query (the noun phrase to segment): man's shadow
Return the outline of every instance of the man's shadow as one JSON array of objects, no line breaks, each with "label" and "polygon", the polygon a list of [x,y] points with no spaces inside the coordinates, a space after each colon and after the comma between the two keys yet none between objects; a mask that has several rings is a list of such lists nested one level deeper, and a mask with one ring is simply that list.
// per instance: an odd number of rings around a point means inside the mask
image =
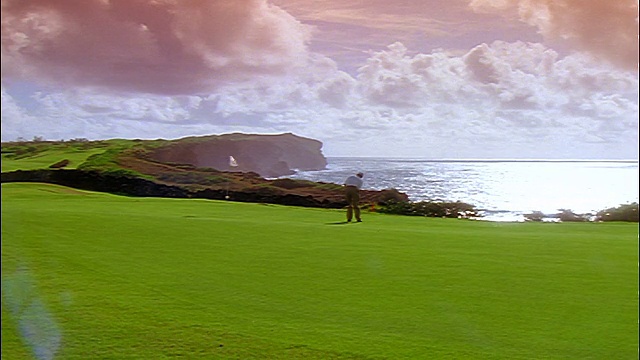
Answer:
[{"label": "man's shadow", "polygon": [[326,225],[341,225],[348,224],[351,222],[345,221],[340,221],[342,222],[338,222],[326,223]]}]

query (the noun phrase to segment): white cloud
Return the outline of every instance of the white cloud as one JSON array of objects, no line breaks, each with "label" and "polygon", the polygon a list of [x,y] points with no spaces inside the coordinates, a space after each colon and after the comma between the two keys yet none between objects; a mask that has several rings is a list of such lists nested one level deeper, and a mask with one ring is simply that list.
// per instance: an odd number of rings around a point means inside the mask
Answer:
[{"label": "white cloud", "polygon": [[522,21],[536,27],[543,36],[550,42],[562,42],[570,44],[574,49],[587,52],[599,59],[603,59],[615,65],[631,71],[638,70],[638,0],[587,0],[472,0],[469,3],[470,8],[479,12],[489,12],[508,13],[504,10],[516,9]]},{"label": "white cloud", "polygon": [[[89,134],[135,138],[166,138],[238,131],[260,133],[292,132],[325,142],[325,152],[330,155],[389,156],[421,156],[435,158],[511,158],[524,157],[547,158],[635,158],[637,153],[638,78],[632,73],[604,67],[581,55],[561,56],[540,44],[495,42],[480,45],[459,56],[443,52],[410,55],[405,46],[397,42],[381,52],[372,53],[355,78],[339,70],[330,59],[318,57],[308,62],[305,70],[267,81],[258,78],[252,87],[249,83],[221,88],[207,97],[189,96],[109,96],[83,91],[35,96],[41,108],[5,110],[4,101],[11,96],[3,93],[3,129],[15,112],[44,124],[50,122],[57,125],[20,130],[23,137],[41,136],[60,139],[60,119],[73,131],[73,137],[94,137]],[[17,133],[6,135],[3,130],[3,140],[11,140]]]},{"label": "white cloud", "polygon": [[205,1],[201,0],[189,1],[174,0],[144,1],[61,0],[46,2],[35,0],[2,1],[2,59],[3,79],[12,79],[43,82],[60,87],[98,87],[102,89],[160,94],[204,94],[225,84],[251,80],[255,77],[281,75],[306,64],[309,53],[307,47],[311,30],[281,9],[263,0]]}]

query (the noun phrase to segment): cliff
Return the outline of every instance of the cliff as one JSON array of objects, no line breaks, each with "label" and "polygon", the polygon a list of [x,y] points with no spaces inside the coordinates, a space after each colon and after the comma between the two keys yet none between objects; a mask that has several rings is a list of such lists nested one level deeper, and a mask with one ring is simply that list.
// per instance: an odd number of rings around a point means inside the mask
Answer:
[{"label": "cliff", "polygon": [[[45,182],[83,189],[131,196],[216,199],[221,200],[329,208],[341,208],[347,205],[341,184],[315,182],[283,178],[267,179],[261,176],[276,177],[290,173],[295,169],[312,170],[325,168],[327,162],[321,152],[322,142],[289,134],[267,135],[230,134],[217,136],[193,137],[174,140],[129,140],[119,139],[99,141],[21,142],[2,144],[3,159],[12,162],[1,175],[1,182]],[[363,204],[383,204],[409,201],[408,196],[393,189],[381,190],[361,190],[361,200]],[[238,163],[237,167],[229,166],[229,156],[234,156]],[[49,166],[40,164],[43,157],[52,160]],[[92,152],[86,158],[78,157],[81,152]],[[38,159],[35,168],[33,159]]]},{"label": "cliff", "polygon": [[[321,170],[326,167],[327,161],[321,151],[322,143],[317,140],[302,137],[289,133],[274,135],[263,135],[234,133],[230,134],[199,137],[184,138],[148,152],[148,159],[163,163],[186,164],[201,168],[212,168],[222,171],[254,172],[263,177],[271,178],[294,174],[296,169],[303,170]],[[237,167],[230,166],[229,159],[230,155],[237,161]]]}]

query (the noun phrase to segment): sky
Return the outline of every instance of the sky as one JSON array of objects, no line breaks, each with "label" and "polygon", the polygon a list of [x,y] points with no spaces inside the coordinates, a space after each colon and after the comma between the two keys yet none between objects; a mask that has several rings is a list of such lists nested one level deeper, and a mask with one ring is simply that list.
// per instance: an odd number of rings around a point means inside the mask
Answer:
[{"label": "sky", "polygon": [[292,133],[322,141],[324,156],[384,157],[442,159],[638,159],[639,74],[638,69],[638,0],[270,0],[2,0],[2,93],[1,141],[25,139],[67,140],[74,139],[168,139],[239,132],[255,134]]}]

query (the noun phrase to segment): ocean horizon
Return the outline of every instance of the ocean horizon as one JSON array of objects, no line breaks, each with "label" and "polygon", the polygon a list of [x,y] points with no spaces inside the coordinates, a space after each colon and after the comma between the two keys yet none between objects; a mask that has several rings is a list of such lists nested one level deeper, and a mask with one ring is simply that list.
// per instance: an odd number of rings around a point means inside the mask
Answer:
[{"label": "ocean horizon", "polygon": [[613,162],[634,163],[638,163],[639,159],[527,159],[507,158],[485,159],[475,159],[471,158],[467,159],[436,159],[416,157],[386,157],[364,156],[324,156],[328,159],[340,159],[363,160],[379,160],[394,161],[392,160],[405,161],[432,162]]},{"label": "ocean horizon", "polygon": [[328,164],[325,170],[311,171],[298,171],[289,178],[341,184],[347,176],[362,171],[365,175],[363,188],[372,190],[395,189],[408,195],[411,201],[461,201],[472,205],[483,215],[482,220],[499,221],[525,221],[525,215],[534,212],[553,215],[567,209],[578,214],[594,214],[598,211],[638,201],[638,160],[531,159],[437,159],[386,157],[327,157]]}]

